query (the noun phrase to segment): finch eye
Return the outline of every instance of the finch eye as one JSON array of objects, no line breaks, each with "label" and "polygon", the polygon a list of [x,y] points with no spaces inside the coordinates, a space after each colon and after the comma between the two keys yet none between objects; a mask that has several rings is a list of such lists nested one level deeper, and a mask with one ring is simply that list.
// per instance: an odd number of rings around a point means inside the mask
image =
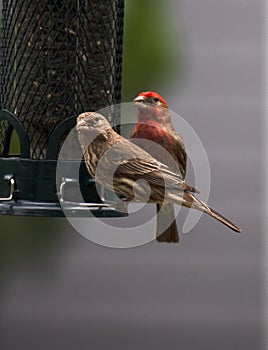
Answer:
[{"label": "finch eye", "polygon": [[159,102],[159,98],[156,97],[152,100],[154,100],[154,102]]},{"label": "finch eye", "polygon": [[96,117],[95,120],[97,122],[99,122],[100,118],[98,117]]}]

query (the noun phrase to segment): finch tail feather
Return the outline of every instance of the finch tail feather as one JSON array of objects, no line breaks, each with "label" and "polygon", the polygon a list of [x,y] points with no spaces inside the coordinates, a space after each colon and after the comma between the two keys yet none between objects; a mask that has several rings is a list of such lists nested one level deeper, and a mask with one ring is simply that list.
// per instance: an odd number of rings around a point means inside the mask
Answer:
[{"label": "finch tail feather", "polygon": [[[171,204],[165,205],[165,210],[160,211],[162,205],[158,204],[157,205],[157,219],[156,240],[159,242],[175,243],[179,243],[179,236],[175,217],[174,210],[174,206]],[[170,224],[166,229],[163,225],[167,225],[167,223],[171,223]]]},{"label": "finch tail feather", "polygon": [[240,228],[226,218],[222,215],[217,212],[213,209],[209,207],[209,212],[204,212],[221,222],[234,231],[239,233],[241,232],[241,228]]},{"label": "finch tail feather", "polygon": [[180,203],[184,206],[188,207],[189,208],[193,208],[203,212],[209,215],[222,223],[234,231],[240,233],[241,229],[229,220],[211,208],[201,201],[196,198],[191,194],[190,194],[186,192],[184,194],[183,201],[180,200]]}]

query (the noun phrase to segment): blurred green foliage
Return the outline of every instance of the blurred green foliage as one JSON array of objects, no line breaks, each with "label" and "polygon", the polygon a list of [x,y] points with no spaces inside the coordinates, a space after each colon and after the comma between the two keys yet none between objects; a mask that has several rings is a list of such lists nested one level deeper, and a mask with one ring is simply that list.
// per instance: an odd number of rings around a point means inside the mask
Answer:
[{"label": "blurred green foliage", "polygon": [[124,37],[123,60],[123,81],[122,98],[123,102],[130,102],[139,92],[149,90],[161,91],[163,87],[169,84],[175,73],[177,73],[181,66],[181,56],[179,39],[174,24],[171,20],[171,9],[167,7],[167,3],[163,0],[125,0],[125,18]]},{"label": "blurred green foliage", "polygon": [[43,257],[58,251],[56,249],[61,249],[63,238],[69,226],[66,220],[57,218],[44,218],[40,217],[34,218],[15,216],[15,217],[3,215],[0,218],[0,273],[2,268],[18,263],[16,262],[24,263],[22,262],[41,261]]},{"label": "blurred green foliage", "polygon": [[20,148],[20,143],[18,135],[16,131],[14,129],[12,133],[10,148],[9,151],[10,156],[11,155],[19,155],[21,153]]}]

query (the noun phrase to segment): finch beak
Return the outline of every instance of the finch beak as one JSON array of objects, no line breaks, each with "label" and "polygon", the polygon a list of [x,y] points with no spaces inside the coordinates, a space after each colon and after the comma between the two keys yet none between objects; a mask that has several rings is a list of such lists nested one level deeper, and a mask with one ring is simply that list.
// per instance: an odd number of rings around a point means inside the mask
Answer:
[{"label": "finch beak", "polygon": [[145,100],[143,96],[138,96],[132,101],[135,103],[145,103]]},{"label": "finch beak", "polygon": [[77,118],[76,130],[77,128],[77,130],[81,129],[79,130],[83,129],[87,129],[87,125],[85,120],[83,119],[81,119]]}]

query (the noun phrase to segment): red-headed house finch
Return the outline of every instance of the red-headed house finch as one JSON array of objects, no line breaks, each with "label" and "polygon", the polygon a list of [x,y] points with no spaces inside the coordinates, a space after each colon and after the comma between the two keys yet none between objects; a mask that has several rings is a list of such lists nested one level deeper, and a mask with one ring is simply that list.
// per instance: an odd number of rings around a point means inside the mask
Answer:
[{"label": "red-headed house finch", "polygon": [[[140,93],[134,100],[137,112],[137,123],[130,137],[130,139],[148,152],[158,160],[167,165],[175,172],[179,169],[182,179],[185,179],[187,156],[183,140],[181,136],[174,130],[166,101],[158,93],[149,91]],[[170,204],[167,204],[163,211],[160,211],[161,206],[157,203],[157,216],[156,237],[159,242],[179,242],[179,236],[174,211],[174,205]],[[143,139],[149,140],[162,146],[173,158],[175,162],[170,162],[170,158],[168,157],[166,152],[159,152],[159,149],[153,146],[153,143],[145,143],[140,140]],[[163,231],[161,229],[164,220],[172,224]],[[177,169],[173,168],[175,163],[177,165]],[[161,235],[159,231],[164,232]]]},{"label": "red-headed house finch", "polygon": [[[127,140],[115,132],[111,127],[107,120],[100,114],[93,112],[87,112],[78,116],[77,121],[77,127],[78,137],[84,156],[87,168],[91,176],[99,183],[108,189],[129,200],[135,197],[136,200],[143,202],[147,194],[145,190],[144,181],[149,185],[151,190],[148,202],[160,204],[165,201],[172,204],[177,204],[202,211],[218,220],[236,232],[241,232],[240,228],[210,208],[204,203],[194,197],[192,193],[196,190],[187,184],[181,179],[181,175],[170,170],[168,166],[164,165],[138,146]],[[111,178],[111,168],[113,176]]]}]

